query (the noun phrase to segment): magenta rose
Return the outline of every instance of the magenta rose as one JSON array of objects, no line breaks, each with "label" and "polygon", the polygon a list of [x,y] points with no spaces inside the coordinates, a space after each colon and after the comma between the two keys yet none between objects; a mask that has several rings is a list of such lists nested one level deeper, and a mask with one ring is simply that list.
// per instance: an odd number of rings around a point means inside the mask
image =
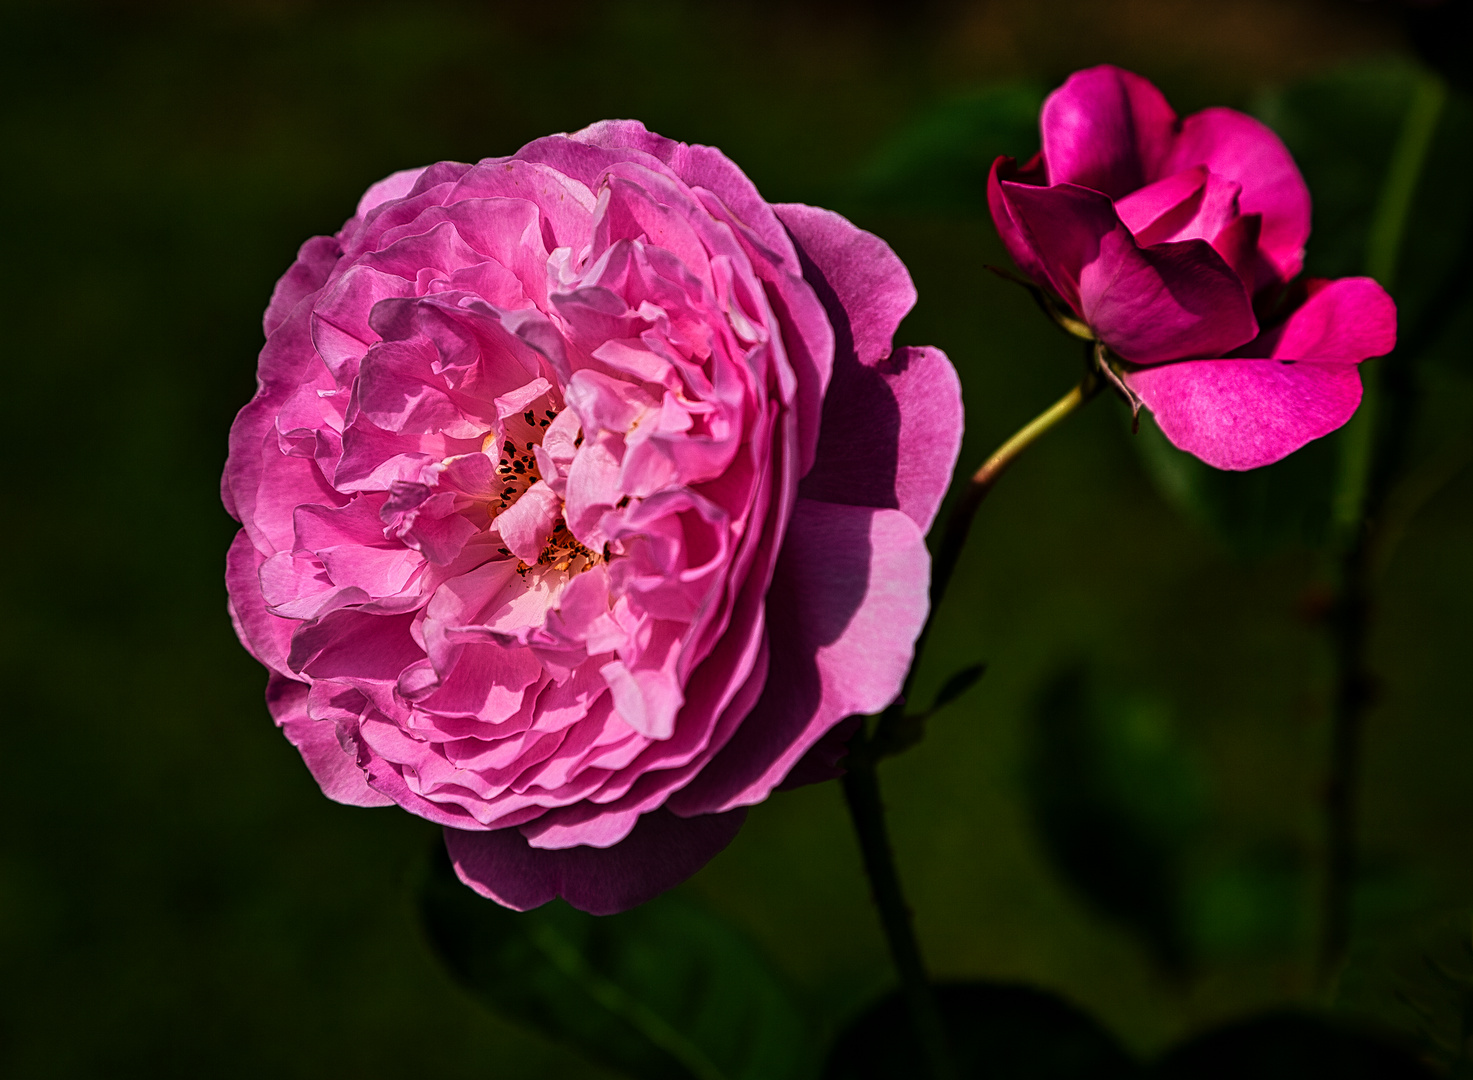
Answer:
[{"label": "magenta rose", "polygon": [[441,825],[460,877],[482,894],[519,909],[559,896],[596,914],[626,909],[685,879],[732,839],[745,811],[777,787],[835,775],[849,716],[879,710],[896,697],[927,611],[929,559],[923,542],[958,454],[962,420],[958,379],[941,351],[890,345],[916,294],[905,268],[882,241],[821,208],[767,204],[744,174],[717,150],[672,142],[625,121],[534,141],[511,157],[401,172],[371,187],[338,235],[308,240],[270,300],[256,394],[232,426],[223,500],[242,526],[227,559],[230,606],[241,641],[269,670],[269,708],[329,798],[356,805],[397,805]]},{"label": "magenta rose", "polygon": [[1310,199],[1306,185],[1285,146],[1265,125],[1237,111],[1216,107],[1179,120],[1157,88],[1139,76],[1108,65],[1076,73],[1046,100],[1041,115],[1042,151],[1021,169],[1011,158],[998,158],[989,177],[989,206],[1006,248],[1021,269],[1111,351],[1125,392],[1150,409],[1167,439],[1214,466],[1242,470],[1269,464],[1346,423],[1361,400],[1358,361],[1390,352],[1395,343],[1395,307],[1383,289],[1369,278],[1313,280],[1285,289],[1300,270],[1310,226]]}]

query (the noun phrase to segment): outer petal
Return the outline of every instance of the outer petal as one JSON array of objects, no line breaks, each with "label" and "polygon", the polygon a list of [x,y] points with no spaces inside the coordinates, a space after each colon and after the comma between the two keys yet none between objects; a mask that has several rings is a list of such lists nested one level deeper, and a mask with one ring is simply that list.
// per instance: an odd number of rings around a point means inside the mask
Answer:
[{"label": "outer petal", "polygon": [[1142,77],[1108,64],[1075,73],[1044,102],[1040,120],[1043,154],[1050,184],[1073,183],[1100,191],[1114,199],[1122,197],[1162,175],[1162,165],[1171,150],[1176,130],[1176,115],[1158,89]]},{"label": "outer petal", "polygon": [[360,200],[356,208],[355,216],[362,219],[371,211],[386,202],[407,196],[428,167],[418,167],[395,172],[370,186]]},{"label": "outer petal", "polygon": [[482,832],[445,828],[446,848],[461,880],[480,894],[516,910],[527,910],[560,896],[575,907],[596,915],[612,914],[635,907],[688,878],[725,847],[738,832],[746,811],[680,818],[662,809],[643,815],[627,838],[609,848],[578,847],[556,850],[534,849],[515,827]]},{"label": "outer petal", "polygon": [[1242,214],[1263,214],[1260,247],[1284,280],[1294,277],[1302,266],[1304,244],[1310,232],[1311,203],[1308,188],[1292,157],[1278,136],[1258,120],[1228,108],[1211,108],[1186,118],[1163,167],[1167,173],[1203,165],[1216,175],[1240,184],[1239,208]]},{"label": "outer petal", "polygon": [[909,273],[889,245],[875,235],[862,230],[832,211],[800,204],[781,204],[774,208],[797,245],[805,279],[816,289],[835,329],[835,357],[853,352],[862,364],[873,364],[890,354],[895,330],[916,302],[917,294]]},{"label": "outer petal", "polygon": [[294,263],[277,283],[263,318],[263,329],[267,338],[281,324],[298,302],[323,286],[341,255],[341,247],[334,237],[317,236],[310,239],[303,244]]},{"label": "outer petal", "polygon": [[1174,445],[1223,470],[1246,470],[1270,464],[1346,423],[1361,399],[1361,383],[1356,365],[1338,362],[1225,359],[1189,361],[1146,368],[1126,375],[1126,382],[1150,409],[1163,433]]},{"label": "outer petal", "polygon": [[917,524],[900,511],[838,505],[799,498],[768,597],[768,621],[771,655],[768,679],[761,698],[729,742],[688,787],[674,795],[666,805],[677,814],[710,813],[762,801],[827,731],[852,714],[879,711],[898,693],[928,609],[929,556]]},{"label": "outer petal", "polygon": [[308,685],[273,674],[268,684],[266,699],[271,713],[290,741],[300,752],[312,775],[326,796],[337,802],[357,806],[388,806],[394,800],[369,787],[364,773],[358,766],[355,757],[344,750],[338,739],[336,725],[330,720],[312,720],[307,713]]},{"label": "outer petal", "polygon": [[1310,296],[1282,325],[1272,328],[1237,353],[1242,356],[1292,360],[1305,359],[1354,362],[1388,353],[1396,345],[1396,307],[1390,296],[1373,279],[1360,277],[1309,282]]},{"label": "outer petal", "polygon": [[960,448],[963,429],[963,411],[959,378],[946,356],[939,349],[904,347],[874,366],[862,366],[851,356],[836,362],[834,377],[824,403],[824,417],[815,465],[799,486],[800,496],[817,501],[855,506],[900,509],[924,532],[928,530],[947,490]]},{"label": "outer petal", "polygon": [[1185,357],[1221,355],[1254,338],[1257,328],[1248,294],[1241,279],[1212,247],[1202,239],[1140,248],[1105,195],[1069,183],[1045,189],[1005,182],[1001,188],[1013,214],[1044,261],[1054,288],[1109,346],[1124,359],[1147,365]]},{"label": "outer petal", "polygon": [[1012,213],[1001,186],[1003,180],[1033,184],[1042,180],[1041,156],[1035,156],[1034,160],[1020,170],[1012,157],[1000,157],[994,161],[989,174],[987,193],[990,213],[1005,247],[1019,269],[1036,282],[1043,284],[1049,280],[1040,257]]}]

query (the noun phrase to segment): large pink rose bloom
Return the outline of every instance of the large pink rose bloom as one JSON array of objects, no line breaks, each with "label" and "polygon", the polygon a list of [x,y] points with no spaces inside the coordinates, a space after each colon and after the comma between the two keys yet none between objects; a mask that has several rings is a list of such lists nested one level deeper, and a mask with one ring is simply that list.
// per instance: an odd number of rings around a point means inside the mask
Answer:
[{"label": "large pink rose bloom", "polygon": [[1395,307],[1383,289],[1369,278],[1307,281],[1290,293],[1284,287],[1299,273],[1310,228],[1310,195],[1284,144],[1262,123],[1234,110],[1216,107],[1179,120],[1157,88],[1137,75],[1107,65],[1076,73],[1046,100],[1041,115],[1042,151],[1023,168],[1005,156],[994,163],[989,181],[989,205],[1001,237],[1020,268],[1072,312],[1119,359],[1123,382],[1174,444],[1218,468],[1243,470],[1269,464],[1346,423],[1361,401],[1358,361],[1390,352],[1395,343]]},{"label": "large pink rose bloom", "polygon": [[243,524],[227,560],[231,610],[242,642],[270,671],[268,706],[328,796],[347,804],[399,806],[442,825],[460,877],[482,894],[519,909],[559,896],[598,914],[629,908],[690,875],[732,838],[745,811],[780,785],[832,776],[849,715],[880,710],[897,694],[926,613],[929,559],[923,542],[959,451],[962,416],[956,373],[939,350],[891,347],[892,334],[916,297],[906,270],[884,243],[824,209],[768,203],[718,150],[670,142],[630,122],[607,122],[474,165],[444,163],[392,176],[370,189],[339,234],[307,242],[267,308],[257,394],[235,420],[222,489],[227,509]]}]

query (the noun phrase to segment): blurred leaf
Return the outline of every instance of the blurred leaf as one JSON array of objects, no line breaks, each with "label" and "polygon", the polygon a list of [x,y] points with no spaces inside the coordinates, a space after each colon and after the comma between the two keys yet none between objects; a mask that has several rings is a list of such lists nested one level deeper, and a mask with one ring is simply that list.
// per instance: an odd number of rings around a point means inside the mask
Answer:
[{"label": "blurred leaf", "polygon": [[[974,1077],[992,1080],[1121,1080],[1138,1075],[1138,1068],[1121,1046],[1093,1018],[1049,992],[1027,987],[973,982],[940,984],[935,991],[962,1080]],[[837,1038],[824,1073],[824,1080],[900,1080],[924,1075],[921,1051],[913,1033],[903,994],[895,990],[851,1022]]]},{"label": "blurred leaf", "polygon": [[1031,728],[1025,782],[1027,803],[1047,852],[1061,874],[1098,910],[1127,926],[1150,947],[1157,960],[1169,970],[1181,971],[1186,961],[1179,905],[1184,864],[1205,820],[1205,785],[1195,761],[1176,738],[1169,713],[1158,701],[1098,691],[1084,668],[1074,667],[1056,676],[1041,693]]},{"label": "blurred leaf", "polygon": [[1160,492],[1189,518],[1218,537],[1234,553],[1244,559],[1257,558],[1292,544],[1319,545],[1328,534],[1339,455],[1335,436],[1317,440],[1275,464],[1242,473],[1216,469],[1170,444],[1145,410],[1133,442],[1146,469]]},{"label": "blurred leaf", "polygon": [[1146,1074],[1154,1080],[1299,1080],[1322,1077],[1337,1080],[1425,1080],[1437,1075],[1408,1050],[1378,1032],[1358,1030],[1319,1016],[1287,1013],[1256,1017],[1206,1033],[1167,1054]]},{"label": "blurred leaf", "polygon": [[932,711],[938,710],[960,697],[982,677],[988,666],[984,663],[978,663],[962,669],[949,677],[938,692],[932,706]]},{"label": "blurred leaf", "polygon": [[1443,1065],[1473,1076],[1473,927],[1468,910],[1462,910],[1358,943],[1338,983],[1335,1005],[1338,1011],[1370,1019],[1419,1040]]},{"label": "blurred leaf", "polygon": [[530,912],[515,912],[483,899],[459,882],[441,850],[420,891],[421,914],[430,940],[453,973],[487,1005],[598,1061],[645,1080],[761,1080],[809,1076],[817,1053],[798,1007],[744,936],[710,912],[672,893],[618,916],[594,917],[556,900]]},{"label": "blurred leaf", "polygon": [[1186,932],[1194,953],[1208,961],[1271,951],[1288,952],[1304,931],[1308,878],[1302,855],[1291,849],[1268,847],[1239,854],[1230,860],[1194,870],[1186,886],[1183,908]]},{"label": "blurred leaf", "polygon": [[1025,159],[1038,150],[1038,115],[1045,93],[1032,85],[1003,85],[984,88],[937,105],[919,114],[885,143],[860,172],[854,181],[854,198],[877,208],[903,211],[987,215],[986,182],[993,160],[1003,154]]}]

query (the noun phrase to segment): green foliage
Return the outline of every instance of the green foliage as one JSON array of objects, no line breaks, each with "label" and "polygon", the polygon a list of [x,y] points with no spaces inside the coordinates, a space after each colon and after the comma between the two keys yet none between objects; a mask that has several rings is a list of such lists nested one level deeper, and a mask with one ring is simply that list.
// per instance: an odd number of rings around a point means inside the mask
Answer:
[{"label": "green foliage", "polygon": [[[1137,1066],[1109,1033],[1090,1016],[1050,992],[1022,986],[969,982],[937,985],[936,996],[961,1080],[984,1077],[988,1080],[1123,1080],[1139,1075]],[[896,990],[855,1018],[838,1037],[824,1071],[824,1080],[895,1080],[926,1075],[918,1040],[914,1037],[905,998]]]},{"label": "green foliage", "polygon": [[1059,872],[1098,910],[1132,929],[1165,968],[1182,971],[1188,960],[1180,911],[1180,895],[1187,856],[1201,832],[1206,811],[1205,786],[1195,761],[1177,739],[1168,710],[1157,701],[1100,690],[1084,668],[1065,669],[1048,682],[1038,700],[1031,732],[1025,787],[1029,807],[1044,846]]},{"label": "green foliage", "polygon": [[491,1008],[585,1054],[588,1058],[645,1080],[784,1080],[809,1075],[815,1052],[800,1009],[748,941],[719,917],[674,893],[628,912],[608,917],[589,916],[558,900],[530,912],[515,912],[481,898],[457,880],[442,850],[420,888],[421,915],[431,942],[456,977]]},{"label": "green foliage", "polygon": [[1038,150],[1038,112],[1045,94],[1033,85],[1003,85],[983,88],[966,95],[944,101],[923,112],[895,133],[858,173],[851,196],[860,203],[884,210],[987,216],[986,183],[992,163],[1001,154],[1024,160]]}]

